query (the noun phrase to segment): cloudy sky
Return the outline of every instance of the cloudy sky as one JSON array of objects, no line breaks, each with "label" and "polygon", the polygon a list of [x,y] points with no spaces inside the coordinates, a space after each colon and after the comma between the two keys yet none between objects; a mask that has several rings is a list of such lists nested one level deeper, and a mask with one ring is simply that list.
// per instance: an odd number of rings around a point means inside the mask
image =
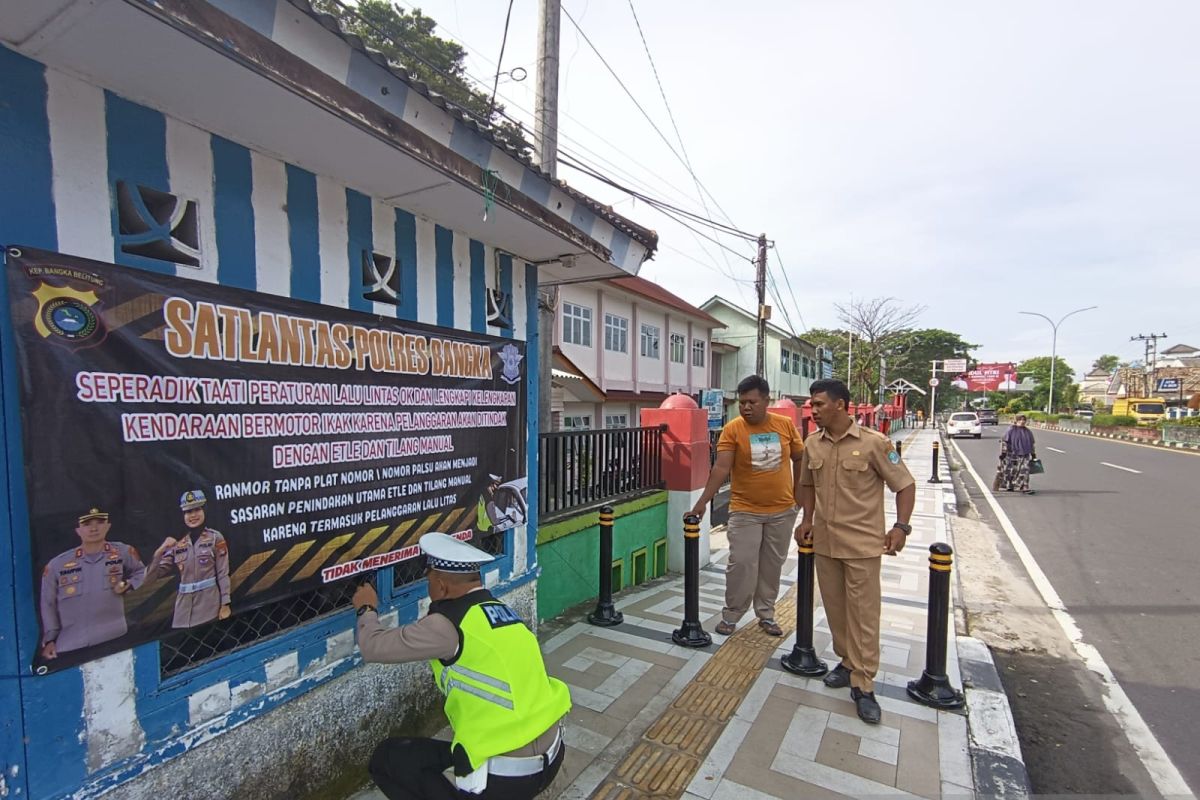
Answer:
[{"label": "cloudy sky", "polygon": [[[890,296],[927,307],[919,324],[953,330],[979,345],[983,360],[1015,360],[1050,353],[1051,325],[1016,312],[1029,309],[1057,319],[1080,306],[1100,307],[1073,317],[1060,328],[1059,351],[1079,373],[1100,353],[1141,356],[1133,334],[1168,332],[1166,343],[1200,344],[1200,46],[1200,4],[1187,0],[1021,0],[989,4],[942,0],[920,2],[632,0],[695,174],[737,227],[775,239],[770,259],[789,316],[796,329],[837,325],[834,304],[856,297]],[[643,192],[704,214],[693,179],[565,16],[562,23],[560,148]],[[695,303],[717,293],[752,307],[753,247],[731,238],[721,239],[740,256],[722,251],[650,208],[567,168],[558,175],[661,234],[660,251],[641,273]],[[564,0],[564,6],[671,143],[681,153],[627,0]],[[495,73],[507,3],[502,0],[426,0],[420,7],[442,25],[438,32],[467,46],[469,73],[488,82]],[[527,68],[526,81],[502,80],[499,94],[516,118],[533,119],[538,0],[515,0],[503,68]]]}]

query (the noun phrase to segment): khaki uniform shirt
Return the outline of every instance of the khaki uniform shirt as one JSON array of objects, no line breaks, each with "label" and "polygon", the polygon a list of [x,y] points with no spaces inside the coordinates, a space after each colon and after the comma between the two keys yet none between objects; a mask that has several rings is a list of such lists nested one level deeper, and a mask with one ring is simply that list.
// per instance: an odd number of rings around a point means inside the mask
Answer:
[{"label": "khaki uniform shirt", "polygon": [[[458,653],[460,642],[458,631],[448,617],[438,613],[430,613],[418,621],[395,628],[384,627],[375,612],[368,611],[358,617],[357,630],[359,648],[365,661],[379,663],[402,663],[454,658]],[[532,742],[505,755],[516,757],[540,755],[546,753],[553,744],[558,728],[553,726]]]},{"label": "khaki uniform shirt", "polygon": [[42,643],[54,642],[59,653],[87,647],[120,637],[127,632],[123,597],[117,593],[117,585],[123,580],[129,584],[130,590],[139,588],[145,580],[145,567],[134,547],[119,542],[105,542],[102,552],[86,554],[81,547],[66,551],[50,561],[44,569],[41,584],[40,607],[43,630]]},{"label": "khaki uniform shirt", "polygon": [[187,534],[162,556],[156,570],[157,577],[169,574],[174,570],[178,572],[180,580],[172,625],[176,628],[192,627],[216,619],[221,606],[230,603],[228,547],[221,533],[206,527],[193,542]]},{"label": "khaki uniform shirt", "polygon": [[840,439],[835,440],[823,429],[807,437],[801,465],[800,485],[814,487],[816,500],[813,522],[813,544],[816,555],[844,559],[868,558],[882,556],[886,531],[883,489],[885,484],[895,493],[913,484],[914,480],[896,452],[890,438],[853,423]]}]

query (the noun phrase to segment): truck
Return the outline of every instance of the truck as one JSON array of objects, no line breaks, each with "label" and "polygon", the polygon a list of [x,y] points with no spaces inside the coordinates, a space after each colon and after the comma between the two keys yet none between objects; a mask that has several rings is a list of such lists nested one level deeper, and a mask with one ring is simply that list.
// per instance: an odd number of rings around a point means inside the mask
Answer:
[{"label": "truck", "polygon": [[1165,399],[1160,397],[1149,397],[1147,398],[1126,398],[1116,400],[1113,407],[1113,414],[1117,416],[1129,416],[1134,417],[1140,426],[1153,426],[1166,416]]}]

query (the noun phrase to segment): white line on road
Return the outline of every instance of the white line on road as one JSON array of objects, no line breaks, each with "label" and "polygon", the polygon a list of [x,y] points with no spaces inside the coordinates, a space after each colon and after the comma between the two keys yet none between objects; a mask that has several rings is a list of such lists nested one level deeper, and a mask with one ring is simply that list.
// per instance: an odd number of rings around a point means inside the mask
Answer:
[{"label": "white line on road", "polygon": [[1138,470],[1118,465],[1107,462],[1099,462],[1103,465],[1112,468],[1125,471],[1136,474],[1142,474],[1141,470]]},{"label": "white line on road", "polygon": [[1057,453],[1063,454],[1067,451],[1062,450],[1052,447],[1047,447],[1047,449]]},{"label": "white line on road", "polygon": [[1045,574],[1036,561],[1013,524],[990,490],[956,442],[952,445],[992,509],[1039,592],[1075,650],[1090,670],[1096,673],[1104,685],[1104,699],[1106,707],[1114,716],[1141,759],[1160,793],[1166,797],[1174,796],[1187,797],[1194,795],[1096,648],[1083,640],[1082,632]]}]

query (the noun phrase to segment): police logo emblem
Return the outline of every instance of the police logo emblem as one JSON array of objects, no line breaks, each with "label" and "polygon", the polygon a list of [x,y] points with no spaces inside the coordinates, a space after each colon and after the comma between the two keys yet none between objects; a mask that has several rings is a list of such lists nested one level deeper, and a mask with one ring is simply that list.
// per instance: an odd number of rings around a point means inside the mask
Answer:
[{"label": "police logo emblem", "polygon": [[515,384],[520,381],[521,377],[520,368],[520,362],[524,357],[519,351],[517,347],[511,344],[507,344],[500,351],[499,356],[504,366],[500,378],[509,384]]},{"label": "police logo emblem", "polygon": [[887,457],[889,462],[893,464],[899,464],[900,460],[900,455],[894,450],[889,452]]},{"label": "police logo emblem", "polygon": [[42,283],[33,294],[40,304],[34,323],[35,328],[41,336],[48,338],[52,337],[73,342],[80,342],[91,338],[100,329],[100,321],[92,307],[99,299],[95,291],[80,291],[66,287],[55,287]]}]

